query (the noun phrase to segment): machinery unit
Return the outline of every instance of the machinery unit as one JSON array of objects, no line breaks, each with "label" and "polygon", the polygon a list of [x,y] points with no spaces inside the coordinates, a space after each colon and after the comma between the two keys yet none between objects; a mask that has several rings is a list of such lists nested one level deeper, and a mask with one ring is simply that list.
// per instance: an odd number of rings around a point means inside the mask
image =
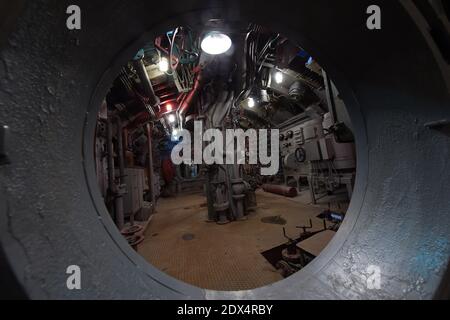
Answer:
[{"label": "machinery unit", "polygon": [[337,142],[333,129],[334,124],[329,111],[318,118],[311,120],[306,120],[298,124],[284,128],[280,132],[280,151],[282,160],[283,172],[285,183],[295,180],[297,186],[300,191],[303,188],[302,181],[307,181],[312,203],[316,203],[318,198],[322,195],[327,194],[331,194],[345,185],[349,199],[351,198],[354,181],[356,165],[355,151],[353,142]]}]

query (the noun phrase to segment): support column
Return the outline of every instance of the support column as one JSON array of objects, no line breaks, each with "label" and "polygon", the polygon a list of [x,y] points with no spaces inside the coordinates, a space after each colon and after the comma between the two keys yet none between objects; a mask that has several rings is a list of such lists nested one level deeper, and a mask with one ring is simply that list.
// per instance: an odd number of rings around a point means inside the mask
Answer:
[{"label": "support column", "polygon": [[[118,115],[116,119],[117,127],[117,151],[118,155],[119,175],[118,185],[116,185],[116,189],[117,193],[116,196],[116,216],[119,229],[120,231],[124,227],[124,223],[125,217],[124,210],[123,195],[126,187],[124,183],[125,171],[124,152],[122,135],[123,133],[123,125],[121,120]],[[130,218],[132,223],[134,218],[132,213]]]}]

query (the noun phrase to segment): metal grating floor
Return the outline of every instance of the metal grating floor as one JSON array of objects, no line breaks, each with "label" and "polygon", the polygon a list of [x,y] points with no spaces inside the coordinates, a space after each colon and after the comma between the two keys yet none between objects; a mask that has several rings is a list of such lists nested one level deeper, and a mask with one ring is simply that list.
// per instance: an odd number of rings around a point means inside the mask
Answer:
[{"label": "metal grating floor", "polygon": [[320,229],[323,225],[323,221],[315,217],[323,210],[323,205],[313,206],[301,203],[296,199],[290,199],[258,190],[257,195],[258,206],[254,213],[250,214],[248,220],[221,225],[205,222],[206,212],[205,198],[200,194],[180,195],[174,198],[161,198],[158,204],[157,211],[145,233],[146,239],[139,247],[138,252],[153,265],[168,274],[187,283],[206,289],[227,291],[232,290],[244,290],[260,287],[283,279],[268,261],[260,253],[281,244],[286,241],[282,233],[282,225],[261,222],[261,218],[280,214],[287,222],[285,226],[289,236],[297,236],[300,230],[295,228],[296,225],[308,225],[310,217],[313,221],[313,229]]}]

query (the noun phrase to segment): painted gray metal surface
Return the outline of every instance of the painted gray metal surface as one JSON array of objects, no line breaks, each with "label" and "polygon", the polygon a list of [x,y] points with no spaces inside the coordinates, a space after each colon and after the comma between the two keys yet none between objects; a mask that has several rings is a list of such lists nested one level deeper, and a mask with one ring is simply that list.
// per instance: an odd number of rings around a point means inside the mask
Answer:
[{"label": "painted gray metal surface", "polygon": [[[41,1],[28,2],[5,46],[0,49],[0,122],[11,127],[6,151],[12,164],[0,167],[0,232],[3,257],[30,298],[67,299],[169,299],[188,298],[329,299],[432,298],[448,274],[446,269],[450,254],[450,161],[450,141],[448,137],[425,127],[425,123],[450,118],[450,101],[448,87],[444,80],[442,58],[424,28],[417,20],[420,15],[409,1],[379,1],[382,11],[382,30],[368,31],[365,25],[368,1],[290,1],[280,0],[274,5],[262,5],[260,1],[164,1],[155,8],[153,1],[77,1],[82,9],[82,31],[68,31],[65,27],[67,1]],[[122,64],[132,57],[142,44],[161,32],[180,24],[193,24],[215,17],[221,17],[233,21],[251,21],[281,32],[304,47],[324,66],[339,88],[347,105],[357,138],[358,172],[355,190],[348,214],[340,230],[323,253],[302,271],[287,279],[269,286],[249,291],[237,292],[206,291],[177,281],[148,264],[126,244],[109,217],[96,186],[92,148],[96,110]],[[67,291],[65,269],[73,263],[82,268],[82,291]],[[368,265],[378,265],[381,270],[381,290],[368,290],[365,281]]]}]

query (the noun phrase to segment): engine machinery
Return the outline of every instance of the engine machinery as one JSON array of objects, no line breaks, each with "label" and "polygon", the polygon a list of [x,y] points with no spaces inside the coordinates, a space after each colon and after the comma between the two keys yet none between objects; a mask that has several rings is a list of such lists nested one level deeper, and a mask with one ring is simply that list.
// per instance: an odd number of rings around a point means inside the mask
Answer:
[{"label": "engine machinery", "polygon": [[[288,185],[301,191],[307,183],[313,204],[323,194],[329,195],[345,187],[350,198],[355,172],[355,157],[351,125],[337,90],[322,68],[306,51],[283,36],[254,24],[230,25],[221,20],[212,20],[201,26],[181,26],[157,37],[142,48],[122,70],[114,82],[103,104],[98,116],[96,155],[98,182],[106,203],[120,230],[126,222],[148,218],[149,213],[142,213],[144,207],[154,210],[158,196],[169,196],[189,190],[203,191],[207,199],[208,214],[207,220],[221,224],[243,219],[256,204],[255,190],[265,183]],[[202,121],[203,132],[209,129],[278,129],[280,133],[280,172],[270,177],[259,175],[258,165],[234,164],[201,164],[185,163],[175,166],[170,159],[171,150],[179,143],[181,129],[193,131],[195,121]],[[214,43],[221,37],[226,40],[226,47],[221,48],[222,43]],[[209,44],[200,40],[208,38]]]},{"label": "engine machinery", "polygon": [[354,142],[337,142],[335,136],[332,132],[333,123],[330,113],[325,113],[324,115],[312,120],[304,120],[299,123],[283,128],[280,135],[280,145],[284,177],[287,184],[290,182],[295,181],[299,191],[303,188],[302,181],[307,181],[312,203],[316,203],[317,197],[323,194],[330,194],[337,190],[343,185],[346,187],[349,199],[351,198],[354,181],[356,164],[355,157]]}]

